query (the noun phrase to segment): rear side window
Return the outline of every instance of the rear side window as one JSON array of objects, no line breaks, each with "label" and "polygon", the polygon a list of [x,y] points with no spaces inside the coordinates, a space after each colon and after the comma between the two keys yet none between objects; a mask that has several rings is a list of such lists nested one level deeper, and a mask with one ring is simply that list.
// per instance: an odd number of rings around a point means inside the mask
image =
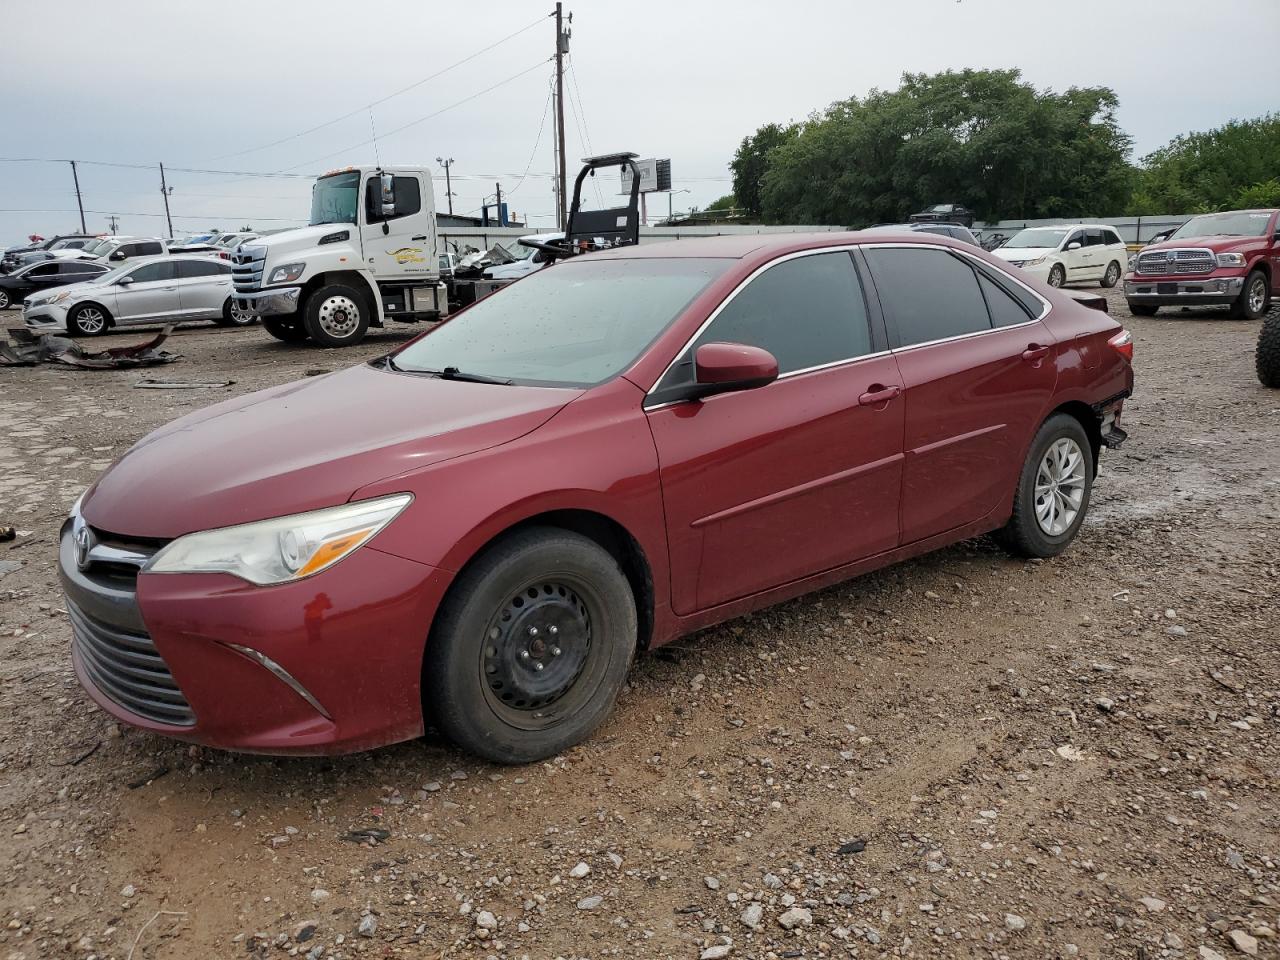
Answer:
[{"label": "rear side window", "polygon": [[1114,231],[1104,229],[1103,234],[1104,243],[1108,245],[1114,245],[1124,243]]},{"label": "rear side window", "polygon": [[135,283],[172,280],[174,276],[174,262],[167,260],[146,264],[136,269],[129,275]]},{"label": "rear side window", "polygon": [[890,345],[899,348],[968,334],[991,328],[991,321],[974,270],[958,257],[942,250],[904,247],[874,248],[865,251],[889,326]]},{"label": "rear side window", "polygon": [[158,241],[142,242],[136,245],[137,251],[135,255],[143,256],[160,255],[165,252],[163,245]]},{"label": "rear side window", "polygon": [[62,263],[58,265],[58,274],[61,276],[84,276],[95,275],[102,271],[94,265],[72,261]]},{"label": "rear side window", "polygon": [[779,375],[850,359],[871,353],[870,327],[861,285],[849,254],[843,251],[798,257],[770,267],[745,286],[722,310],[668,373],[662,388],[686,384],[693,381],[693,355],[699,345],[710,342],[731,342],[760,347],[772,353],[778,361]]},{"label": "rear side window", "polygon": [[977,271],[979,284],[988,308],[993,326],[998,327],[1010,326],[1026,322],[1032,318],[1019,302],[1002,287],[981,272]]},{"label": "rear side window", "polygon": [[[176,263],[178,279],[187,279],[217,276],[224,272],[220,267],[219,263],[212,261],[179,261]],[[229,273],[229,268],[225,271]]]},{"label": "rear side window", "polygon": [[1085,231],[1086,236],[1085,245],[1089,246],[1104,245],[1103,234],[1100,229],[1089,229]]}]

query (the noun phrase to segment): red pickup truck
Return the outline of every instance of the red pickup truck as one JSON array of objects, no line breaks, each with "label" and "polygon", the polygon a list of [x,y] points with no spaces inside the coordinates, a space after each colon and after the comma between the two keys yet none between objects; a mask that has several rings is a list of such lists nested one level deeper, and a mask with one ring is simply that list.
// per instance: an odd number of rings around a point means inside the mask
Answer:
[{"label": "red pickup truck", "polygon": [[1145,247],[1130,262],[1130,269],[1124,279],[1123,291],[1133,315],[1153,316],[1161,306],[1190,305],[1229,305],[1233,317],[1256,319],[1268,311],[1273,294],[1280,294],[1280,211],[1272,209],[1235,211],[1195,216],[1184,224],[1165,241]]}]

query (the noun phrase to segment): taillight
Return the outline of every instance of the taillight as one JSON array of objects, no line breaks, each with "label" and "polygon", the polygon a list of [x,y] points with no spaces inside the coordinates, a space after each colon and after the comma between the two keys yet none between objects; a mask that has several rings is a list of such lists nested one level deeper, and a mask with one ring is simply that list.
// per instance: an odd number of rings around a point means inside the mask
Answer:
[{"label": "taillight", "polygon": [[1128,362],[1132,363],[1134,352],[1133,338],[1130,332],[1126,330],[1122,330],[1121,332],[1115,335],[1108,340],[1108,345],[1125,358]]}]

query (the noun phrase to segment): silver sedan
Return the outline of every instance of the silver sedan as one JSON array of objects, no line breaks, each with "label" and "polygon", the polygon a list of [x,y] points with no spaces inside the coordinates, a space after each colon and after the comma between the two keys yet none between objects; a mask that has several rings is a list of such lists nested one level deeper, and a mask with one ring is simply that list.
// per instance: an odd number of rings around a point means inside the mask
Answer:
[{"label": "silver sedan", "polygon": [[146,323],[172,323],[207,320],[226,326],[246,326],[256,318],[234,307],[230,263],[196,255],[156,257],[128,264],[91,281],[28,297],[24,302],[24,323],[32,331],[47,332],[63,330],[72,335],[91,336],[103,333],[110,327]]}]

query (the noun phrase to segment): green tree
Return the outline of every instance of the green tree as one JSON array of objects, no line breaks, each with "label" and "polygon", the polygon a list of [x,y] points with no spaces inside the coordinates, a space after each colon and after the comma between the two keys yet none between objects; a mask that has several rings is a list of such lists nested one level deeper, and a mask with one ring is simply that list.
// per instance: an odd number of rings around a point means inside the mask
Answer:
[{"label": "green tree", "polygon": [[706,207],[704,212],[729,210],[738,207],[737,200],[735,194],[727,194],[712,202]]},{"label": "green tree", "polygon": [[730,163],[733,179],[733,195],[741,206],[752,216],[759,217],[761,213],[761,197],[760,192],[761,180],[768,167],[770,151],[794,139],[798,130],[796,125],[781,126],[772,122],[759,128],[756,133],[744,138]]},{"label": "green tree", "polygon": [[[1022,80],[1018,70],[966,70],[932,75],[904,74],[900,88],[841,101],[790,129],[790,135],[767,149],[760,189],[762,215],[767,221],[851,224],[899,220],[933,202],[960,202],[974,210],[980,219],[1088,216],[1113,211],[1123,206],[1132,185],[1126,158],[1131,142],[1115,121],[1117,98],[1109,88],[1071,88],[1065,92],[1039,91]],[[761,156],[757,143],[766,126],[745,141],[736,158]],[[738,186],[735,167],[735,193],[747,204]]]},{"label": "green tree", "polygon": [[1204,212],[1244,206],[1271,206],[1279,202],[1274,187],[1280,166],[1280,114],[1273,113],[1251,120],[1229,122],[1219,128],[1178,137],[1142,159],[1129,212],[1136,215],[1183,212]]}]

